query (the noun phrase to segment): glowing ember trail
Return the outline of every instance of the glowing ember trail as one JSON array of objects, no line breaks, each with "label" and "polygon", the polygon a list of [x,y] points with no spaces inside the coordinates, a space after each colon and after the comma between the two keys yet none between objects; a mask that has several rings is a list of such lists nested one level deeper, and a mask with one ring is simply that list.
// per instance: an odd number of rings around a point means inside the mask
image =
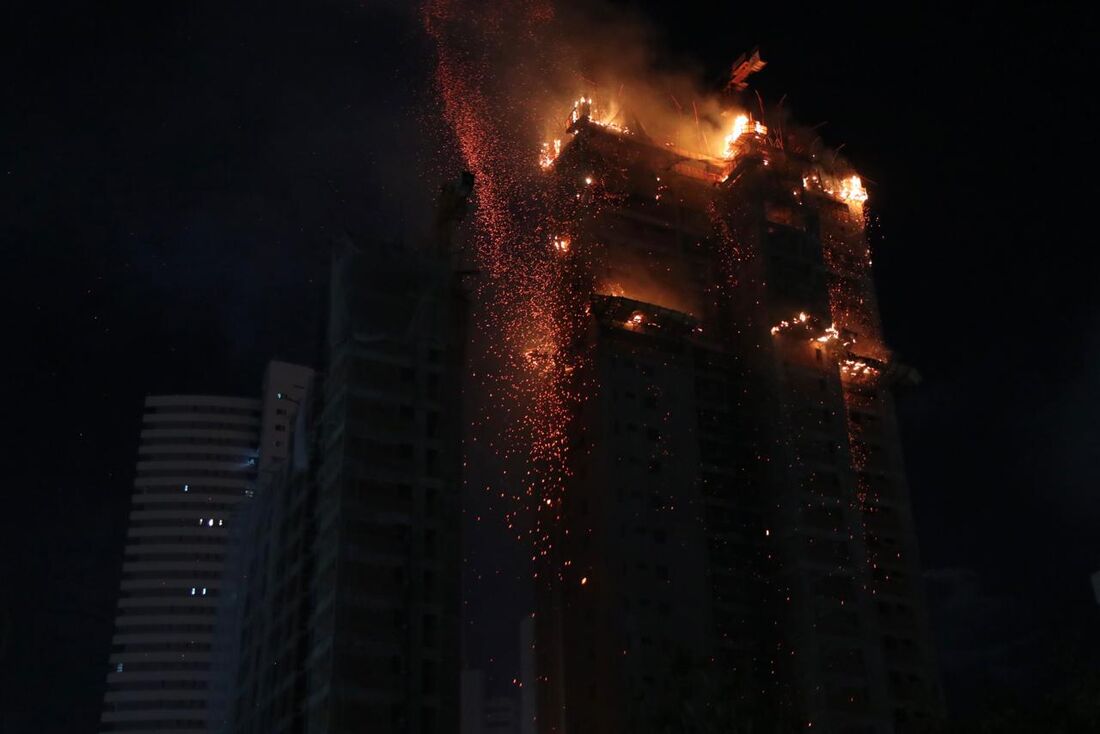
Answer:
[{"label": "glowing ember trail", "polygon": [[829,276],[830,308],[834,322],[846,333],[858,334],[858,354],[849,352],[839,360],[838,367],[842,382],[851,467],[856,483],[856,500],[867,542],[869,564],[874,571],[878,566],[877,545],[867,520],[878,511],[879,499],[869,479],[869,454],[863,419],[869,412],[880,412],[881,402],[879,379],[890,356],[883,342],[874,304],[870,254],[865,237],[866,227],[864,205],[868,197],[859,176],[853,174],[841,180],[838,190],[820,183],[823,179],[815,174],[814,179],[825,192],[836,196],[848,206],[834,213],[839,225],[836,229],[840,234],[824,239],[823,253]]},{"label": "glowing ember trail", "polygon": [[[581,394],[573,384],[578,359],[568,348],[584,317],[585,295],[573,287],[560,259],[571,251],[570,237],[552,233],[550,193],[539,178],[540,170],[551,167],[563,148],[561,139],[542,144],[540,156],[531,157],[538,115],[533,108],[518,116],[505,97],[508,92],[496,69],[513,69],[538,57],[533,43],[521,61],[500,58],[512,45],[501,41],[505,34],[532,41],[554,14],[551,5],[542,2],[486,3],[475,12],[450,0],[431,0],[425,5],[424,23],[437,51],[436,81],[445,119],[452,130],[463,161],[476,178],[475,265],[483,276],[476,293],[475,318],[485,353],[474,359],[486,366],[480,374],[487,397],[479,429],[483,435],[504,434],[493,446],[502,459],[520,474],[519,500],[505,516],[509,527],[532,542],[533,559],[549,559],[561,510],[563,487],[570,473],[567,434]],[[589,109],[590,102],[580,101],[573,115]]]}]

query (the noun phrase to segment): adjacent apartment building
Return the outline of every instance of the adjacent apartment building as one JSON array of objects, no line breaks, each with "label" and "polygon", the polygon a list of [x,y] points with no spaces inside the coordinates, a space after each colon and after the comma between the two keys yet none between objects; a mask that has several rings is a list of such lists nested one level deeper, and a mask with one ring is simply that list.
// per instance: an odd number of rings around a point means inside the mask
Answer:
[{"label": "adjacent apartment building", "polygon": [[291,438],[289,459],[270,483],[262,485],[242,540],[240,650],[229,729],[237,734],[351,734],[366,731],[397,734],[457,734],[459,728],[460,670],[460,601],[461,375],[465,340],[466,294],[448,239],[450,226],[462,213],[472,182],[469,178],[443,189],[436,241],[425,247],[340,240],[333,251],[328,330],[321,374],[307,395]]},{"label": "adjacent apartment building", "polygon": [[306,368],[274,362],[268,368],[262,398],[185,395],[149,396],[145,403],[118,604],[101,725],[102,732],[208,732],[214,665],[213,645],[220,614],[230,530],[236,511],[253,496],[259,479],[285,456],[282,437],[293,420],[294,407],[276,397],[300,392]]}]

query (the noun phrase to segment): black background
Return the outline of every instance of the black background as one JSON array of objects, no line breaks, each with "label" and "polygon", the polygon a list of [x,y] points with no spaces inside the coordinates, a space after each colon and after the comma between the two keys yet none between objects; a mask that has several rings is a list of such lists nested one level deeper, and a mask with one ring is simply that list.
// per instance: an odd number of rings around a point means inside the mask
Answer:
[{"label": "black background", "polygon": [[[231,3],[23,3],[6,10],[0,167],[4,467],[0,538],[0,728],[5,732],[94,732],[103,690],[141,405],[146,392],[253,393],[269,357],[313,362],[327,239],[342,229],[388,236],[408,231],[435,181],[418,172],[439,143],[422,137],[429,105],[431,53],[410,6],[397,2]],[[759,43],[769,67],[753,81],[768,99],[785,95],[798,120],[814,125],[865,173],[872,196],[876,274],[887,339],[926,380],[899,398],[903,432],[942,665],[953,710],[974,710],[992,685],[1025,690],[1057,685],[1068,674],[1058,651],[1080,631],[1100,629],[1087,574],[1100,569],[1098,447],[1100,312],[1097,308],[1093,150],[1097,118],[1090,52],[1096,24],[1050,4],[1014,10],[987,2],[945,9],[874,6],[622,2],[660,27],[669,64],[698,64],[717,86],[735,55]],[[472,661],[503,681],[515,662]]]}]

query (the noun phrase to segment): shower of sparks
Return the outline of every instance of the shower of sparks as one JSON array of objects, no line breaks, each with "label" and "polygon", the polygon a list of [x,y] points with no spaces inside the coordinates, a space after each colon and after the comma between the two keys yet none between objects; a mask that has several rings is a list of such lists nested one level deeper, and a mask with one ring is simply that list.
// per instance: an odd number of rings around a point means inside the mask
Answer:
[{"label": "shower of sparks", "polygon": [[451,0],[431,0],[425,6],[424,23],[437,48],[436,82],[445,115],[465,164],[476,178],[476,199],[474,245],[477,268],[483,275],[477,291],[476,320],[491,368],[480,376],[489,399],[481,417],[482,432],[503,431],[494,447],[505,464],[521,467],[514,501],[504,518],[517,537],[531,542],[533,559],[561,564],[550,556],[558,529],[565,484],[570,476],[569,431],[582,394],[577,375],[581,358],[570,348],[586,315],[586,292],[576,287],[566,258],[575,245],[556,223],[554,193],[539,176],[561,154],[561,140],[543,145],[541,157],[530,154],[536,144],[529,133],[539,128],[534,109],[517,111],[503,96],[493,70],[501,68],[499,35],[507,31],[532,40],[553,16],[552,7],[545,2],[487,3],[478,9],[478,24],[472,24],[469,9]]},{"label": "shower of sparks", "polygon": [[[875,307],[871,277],[871,256],[866,240],[866,226],[864,206],[867,196],[859,176],[853,175],[843,180],[838,197],[849,205],[834,215],[838,225],[823,242],[823,254],[829,273],[829,305],[834,322],[847,332],[858,334],[860,356],[849,354],[839,359],[838,368],[842,380],[851,469],[855,479],[855,508],[859,511],[865,538],[872,540],[874,534],[868,521],[878,510],[879,498],[868,474],[870,458],[862,416],[880,406],[881,398],[876,380],[881,374],[880,365],[888,361],[889,353],[884,345]],[[872,580],[879,579],[877,544],[868,541],[868,561],[873,571]]]},{"label": "shower of sparks", "polygon": [[[588,127],[610,136],[635,136],[633,113],[646,112],[660,119],[637,127],[651,143],[680,157],[671,172],[709,183],[714,188],[705,210],[718,245],[716,279],[701,289],[718,313],[739,292],[765,288],[753,231],[753,202],[742,199],[733,191],[753,162],[765,169],[786,165],[774,150],[784,147],[782,129],[774,140],[763,123],[717,99],[691,104],[693,119],[652,108],[627,110],[623,100],[603,91],[565,93],[555,81],[583,78],[548,38],[555,11],[547,0],[493,1],[479,4],[477,14],[459,0],[427,0],[423,20],[437,51],[435,78],[444,116],[465,165],[476,176],[473,255],[480,277],[475,296],[475,322],[482,350],[478,375],[486,397],[476,430],[499,456],[513,485],[493,488],[509,505],[503,519],[518,539],[529,543],[535,572],[586,583],[587,577],[556,549],[564,529],[563,504],[575,460],[571,439],[579,409],[593,389],[586,355],[578,348],[590,319],[593,293],[630,294],[631,284],[596,281],[588,260],[596,246],[584,226],[604,206],[616,204],[613,165],[569,170],[567,148]],[[798,336],[831,356],[843,386],[856,504],[865,522],[875,503],[867,477],[868,454],[858,417],[860,407],[875,400],[874,385],[889,357],[880,336],[870,283],[870,256],[864,235],[867,192],[859,175],[830,171],[818,163],[809,163],[793,176],[793,201],[809,193],[833,199],[830,227],[822,227],[822,248],[828,272],[829,320],[802,312],[771,327],[773,337]],[[745,335],[753,328],[750,306],[721,328]],[[669,181],[656,174],[651,199],[661,206],[673,196]],[[637,310],[621,326],[642,332],[661,325]],[[800,445],[802,436],[791,435],[789,444]]]}]

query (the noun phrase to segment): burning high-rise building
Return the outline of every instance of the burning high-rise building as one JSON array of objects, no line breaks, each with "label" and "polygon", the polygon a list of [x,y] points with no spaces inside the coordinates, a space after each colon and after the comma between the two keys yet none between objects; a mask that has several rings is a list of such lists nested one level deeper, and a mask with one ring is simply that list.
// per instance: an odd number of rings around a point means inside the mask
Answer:
[{"label": "burning high-rise building", "polygon": [[891,397],[892,386],[914,374],[894,361],[880,334],[865,233],[865,191],[859,176],[746,115],[733,115],[720,154],[687,151],[597,117],[592,98],[581,97],[558,140],[544,147],[541,162],[554,201],[549,217],[558,231],[546,243],[560,262],[562,284],[583,301],[569,336],[550,360],[577,398],[567,433],[568,459],[547,552],[538,556],[542,586],[538,622],[540,732],[742,731],[791,731],[802,728],[846,734],[927,731],[942,717],[943,705],[928,632],[913,525]]},{"label": "burning high-rise building", "polygon": [[[474,23],[460,0],[430,0],[424,18],[438,52],[436,75],[443,111],[466,163],[478,178],[475,256],[484,276],[474,313],[490,367],[479,374],[491,402],[479,427],[519,488],[505,525],[530,546],[537,598],[535,618],[539,731],[545,734],[706,731],[876,733],[929,731],[943,718],[943,704],[928,630],[910,507],[893,410],[891,387],[916,375],[893,360],[880,332],[865,232],[867,192],[859,175],[814,135],[746,90],[748,77],[765,66],[757,52],[736,63],[724,96],[706,92],[687,75],[655,71],[642,58],[638,33],[541,1],[487,4]],[[569,108],[561,96],[568,88],[584,90]]]}]

